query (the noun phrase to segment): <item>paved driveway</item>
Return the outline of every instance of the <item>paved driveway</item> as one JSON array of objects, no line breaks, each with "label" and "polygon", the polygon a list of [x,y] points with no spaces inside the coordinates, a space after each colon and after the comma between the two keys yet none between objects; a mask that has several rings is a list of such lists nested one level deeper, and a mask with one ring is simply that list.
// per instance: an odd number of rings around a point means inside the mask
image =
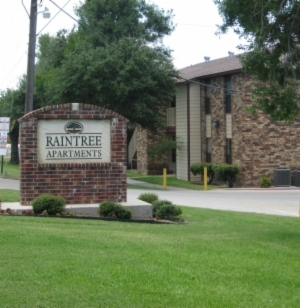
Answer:
[{"label": "paved driveway", "polygon": [[[171,201],[175,204],[186,206],[215,209],[236,211],[245,212],[251,212],[275,215],[299,217],[300,193],[300,189],[281,189],[267,190],[259,189],[255,190],[229,189],[205,191],[198,191],[173,188],[169,187],[167,191],[161,190],[155,190],[154,193],[158,194],[160,199],[166,199]],[[19,189],[19,181],[13,180],[0,179],[0,188]],[[144,190],[128,189],[128,199],[136,199],[142,193],[150,191],[148,190]],[[139,182],[137,183],[139,185],[150,186]]]},{"label": "paved driveway", "polygon": [[[267,191],[263,190],[232,190],[228,189],[207,191],[182,190],[169,190],[165,191],[152,191],[159,195],[159,199],[166,199],[171,201],[176,204],[186,206],[234,211],[259,213],[275,215],[290,216],[299,217],[299,190],[271,190]],[[137,198],[139,194],[147,191],[141,190],[129,190],[130,196]]]}]

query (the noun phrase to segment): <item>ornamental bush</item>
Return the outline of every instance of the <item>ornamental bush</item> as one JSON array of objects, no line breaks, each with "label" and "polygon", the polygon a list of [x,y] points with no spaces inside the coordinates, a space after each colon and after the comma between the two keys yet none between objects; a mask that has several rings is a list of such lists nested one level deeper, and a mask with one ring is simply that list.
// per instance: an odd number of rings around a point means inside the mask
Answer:
[{"label": "ornamental bush", "polygon": [[217,165],[213,165],[213,167],[212,167],[219,180],[223,181],[224,182],[228,182],[229,187],[233,187],[233,182],[235,182],[237,176],[240,171],[240,167],[236,165],[224,164],[219,164]]},{"label": "ornamental bush", "polygon": [[65,206],[66,202],[64,198],[60,196],[56,196],[48,194],[43,194],[34,199],[31,203],[33,210],[35,214],[41,214],[46,211],[49,215],[55,215],[62,212]]},{"label": "ornamental bush", "polygon": [[155,201],[152,203],[153,217],[156,217],[157,215],[157,211],[158,211],[161,206],[162,208],[162,206],[167,204],[168,205],[172,205],[172,202],[167,200],[159,200]]},{"label": "ornamental bush", "polygon": [[260,181],[260,187],[263,188],[267,188],[271,186],[272,182],[270,178],[265,175],[262,175]]},{"label": "ornamental bush", "polygon": [[131,219],[132,215],[131,210],[118,203],[116,203],[112,201],[105,201],[105,202],[100,203],[98,212],[100,216],[106,217],[110,217],[124,219]]},{"label": "ornamental bush", "polygon": [[166,219],[173,220],[177,218],[178,218],[178,216],[182,214],[182,211],[180,207],[179,206],[175,206],[171,201],[165,200],[156,200],[158,201],[154,201],[152,205],[153,213],[153,217],[158,217],[162,219]]},{"label": "ornamental bush", "polygon": [[151,204],[155,201],[157,201],[159,199],[157,194],[153,193],[144,193],[139,195],[138,199]]},{"label": "ornamental bush", "polygon": [[214,173],[213,166],[215,166],[211,163],[195,163],[190,166],[190,170],[193,174],[194,176],[199,175],[201,175],[203,179],[204,174],[204,170],[205,166],[207,168],[208,184],[211,184],[213,180],[215,172]]},{"label": "ornamental bush", "polygon": [[172,220],[177,218],[178,216],[182,214],[181,208],[172,204],[164,204],[159,208],[157,209],[156,214],[159,218]]}]

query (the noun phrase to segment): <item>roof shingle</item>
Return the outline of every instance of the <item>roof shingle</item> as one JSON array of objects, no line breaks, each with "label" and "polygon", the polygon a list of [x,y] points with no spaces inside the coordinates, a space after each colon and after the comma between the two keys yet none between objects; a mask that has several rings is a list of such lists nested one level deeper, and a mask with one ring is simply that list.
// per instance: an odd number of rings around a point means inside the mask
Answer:
[{"label": "roof shingle", "polygon": [[[242,67],[241,63],[238,57],[234,56],[230,57],[221,58],[207,62],[203,62],[198,64],[192,65],[179,70],[179,76],[186,79],[202,78],[219,75],[223,75],[230,72],[241,71]],[[178,80],[179,83],[185,80]]]}]

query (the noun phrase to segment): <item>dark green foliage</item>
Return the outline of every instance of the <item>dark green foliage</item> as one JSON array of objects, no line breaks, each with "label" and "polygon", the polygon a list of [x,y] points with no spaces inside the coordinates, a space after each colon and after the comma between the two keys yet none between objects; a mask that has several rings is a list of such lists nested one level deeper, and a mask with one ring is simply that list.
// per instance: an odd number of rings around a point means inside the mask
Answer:
[{"label": "dark green foliage", "polygon": [[178,216],[182,214],[181,208],[172,204],[164,204],[159,208],[158,208],[155,215],[161,219],[166,219],[173,220],[177,218]]},{"label": "dark green foliage", "polygon": [[35,214],[39,214],[46,213],[50,215],[55,215],[62,212],[66,203],[65,199],[63,197],[59,196],[55,196],[48,194],[43,194],[34,199],[31,203],[33,210]]},{"label": "dark green foliage", "polygon": [[131,210],[119,204],[117,204],[117,206],[115,214],[117,218],[122,219],[131,219],[132,215],[132,214]]},{"label": "dark green foliage", "polygon": [[124,219],[129,219],[133,216],[132,215],[131,211],[127,208],[121,205],[112,201],[105,201],[100,204],[99,209],[98,211],[100,216],[107,217],[117,218]]},{"label": "dark green foliage", "polygon": [[219,27],[220,33],[225,33],[231,28],[239,35],[247,40],[247,45],[240,48],[250,51],[241,58],[244,72],[251,75],[255,78],[256,82],[253,93],[255,102],[250,109],[253,113],[258,109],[270,115],[273,119],[291,121],[295,119],[299,114],[300,109],[299,104],[299,88],[300,68],[299,64],[300,52],[299,46],[300,34],[300,2],[292,0],[267,0],[253,1],[231,0],[214,0],[218,7],[219,12],[223,19],[223,24]]},{"label": "dark green foliage", "polygon": [[144,193],[139,195],[138,199],[148,203],[152,204],[153,202],[158,200],[158,195],[154,193]]},{"label": "dark green foliage", "polygon": [[105,201],[100,204],[99,211],[98,211],[100,216],[109,217],[110,217],[114,214],[115,210],[115,202],[111,201]]},{"label": "dark green foliage", "polygon": [[195,163],[190,166],[190,170],[193,174],[194,175],[201,175],[203,179],[204,174],[204,170],[205,166],[207,168],[208,184],[211,184],[213,180],[215,172],[214,172],[213,168],[213,164],[211,163]]},{"label": "dark green foliage", "polygon": [[[172,11],[163,11],[156,6],[143,0],[120,0],[116,1],[104,0],[91,0],[83,3],[77,10],[80,22],[78,29],[68,33],[61,31],[54,37],[47,34],[40,37],[39,42],[39,50],[36,74],[36,89],[43,106],[72,101],[84,102],[98,105],[117,112],[126,117],[133,123],[139,124],[143,127],[155,130],[162,125],[161,105],[172,99],[175,93],[175,86],[173,77],[177,73],[172,63],[171,52],[162,44],[162,38],[173,31]],[[86,27],[93,30],[94,34],[89,31]]]},{"label": "dark green foliage", "polygon": [[163,157],[164,155],[168,155],[171,150],[176,150],[176,149],[180,150],[182,144],[183,143],[179,141],[178,138],[176,140],[168,138],[162,137],[164,138],[161,138],[156,142],[150,146],[149,145],[148,151],[148,155],[153,159],[157,159]]},{"label": "dark green foliage", "polygon": [[172,205],[172,202],[167,200],[157,200],[152,203],[153,217],[156,217],[157,215],[157,211],[164,205]]},{"label": "dark green foliage", "polygon": [[18,164],[19,162],[18,146],[19,130],[19,124],[18,119],[23,116],[24,112],[24,107],[26,87],[26,77],[22,76],[19,80],[17,87],[17,89],[8,89],[0,92],[0,115],[6,117],[10,117],[10,126],[9,135],[11,142],[11,158],[10,162],[14,164]]},{"label": "dark green foliage", "polygon": [[229,187],[233,187],[233,182],[235,182],[237,176],[240,171],[240,167],[236,165],[223,164],[219,164],[217,165],[213,165],[213,169],[219,180],[220,180],[224,182],[228,182]]},{"label": "dark green foliage", "polygon": [[265,175],[262,175],[262,176],[260,180],[260,187],[263,188],[267,188],[271,186],[272,184],[272,182],[270,178]]}]

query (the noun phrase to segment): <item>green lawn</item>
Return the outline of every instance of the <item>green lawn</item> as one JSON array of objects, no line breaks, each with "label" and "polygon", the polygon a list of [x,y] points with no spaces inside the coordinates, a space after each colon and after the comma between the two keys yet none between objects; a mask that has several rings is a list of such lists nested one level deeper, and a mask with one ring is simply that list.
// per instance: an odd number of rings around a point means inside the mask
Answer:
[{"label": "green lawn", "polygon": [[7,189],[0,189],[0,200],[2,200],[2,202],[18,202],[20,199],[20,194],[19,190]]},{"label": "green lawn", "polygon": [[[167,177],[167,186],[177,187],[182,188],[197,190],[203,190],[203,185],[195,184],[188,181],[180,180],[176,179],[173,175]],[[135,180],[150,183],[154,185],[163,185],[163,180],[162,176],[149,176],[131,171],[127,171],[127,176]],[[4,163],[4,170],[3,174],[0,174],[0,177],[3,177],[13,179],[19,179],[19,165],[12,164],[8,163]],[[127,188],[136,189],[148,189],[143,186],[135,185],[127,185]],[[208,185],[209,190],[217,187]]]},{"label": "green lawn", "polygon": [[12,217],[0,217],[0,275],[1,307],[19,308],[48,307],[189,307],[300,307],[300,219],[282,217],[208,210],[182,207],[184,216],[190,222],[187,224],[161,225],[54,218]]},{"label": "green lawn", "polygon": [[162,190],[161,188],[149,187],[143,185],[127,184],[127,189],[133,189],[148,190]]},{"label": "green lawn", "polygon": [[[9,158],[5,158],[4,160],[3,169],[3,173],[1,173],[0,174],[0,177],[8,178],[13,179],[19,179],[20,172],[19,171],[19,165],[9,163]],[[1,164],[2,160],[0,156],[0,171],[1,172]]]},{"label": "green lawn", "polygon": [[133,178],[140,177],[144,177],[147,175],[139,173],[129,170],[126,171],[127,177]]},{"label": "green lawn", "polygon": [[[176,179],[173,175],[167,177],[167,186],[169,186],[181,188],[196,190],[203,190],[203,185],[193,183],[188,181]],[[144,175],[142,178],[142,176],[136,177],[138,178],[133,178],[134,180],[139,181],[150,183],[156,185],[163,185],[163,177],[161,176],[148,176]],[[216,187],[217,186],[208,185],[208,190],[215,189]]]}]

